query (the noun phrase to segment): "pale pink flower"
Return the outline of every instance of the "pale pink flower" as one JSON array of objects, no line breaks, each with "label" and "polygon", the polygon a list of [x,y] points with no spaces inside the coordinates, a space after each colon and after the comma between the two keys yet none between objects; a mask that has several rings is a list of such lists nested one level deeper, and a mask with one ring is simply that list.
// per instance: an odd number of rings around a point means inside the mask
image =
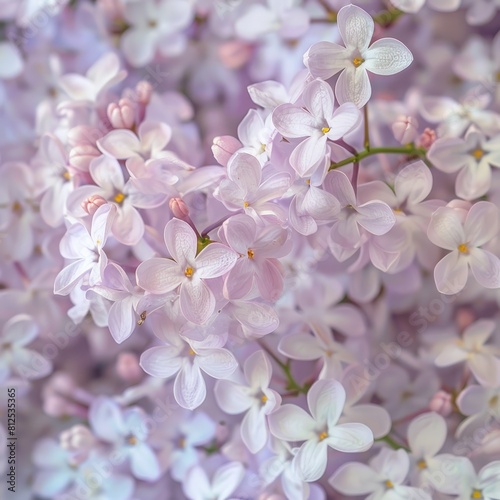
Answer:
[{"label": "pale pink flower", "polygon": [[253,453],[257,453],[266,445],[269,435],[266,417],[280,405],[281,397],[277,392],[269,388],[272,375],[272,367],[267,357],[263,351],[257,351],[247,358],[244,365],[245,382],[241,384],[227,380],[218,381],[214,389],[214,393],[218,404],[225,413],[232,414],[245,413],[240,426],[241,437],[248,449]]},{"label": "pale pink flower", "polygon": [[171,140],[172,132],[171,127],[165,123],[155,122],[142,122],[138,129],[137,135],[130,130],[123,129],[113,130],[97,141],[97,145],[102,152],[118,160],[126,159],[139,156],[145,160],[162,158],[168,153],[163,150]]},{"label": "pale pink flower", "polygon": [[373,235],[380,236],[389,232],[396,222],[396,218],[390,207],[382,201],[372,200],[365,203],[359,203],[351,183],[345,173],[334,169],[327,175],[323,184],[326,191],[332,194],[340,202],[341,210],[332,227],[329,240],[330,249],[337,260],[344,261],[356,252],[367,239],[362,234],[363,229]]},{"label": "pale pink flower", "polygon": [[425,4],[438,11],[449,12],[457,10],[460,6],[462,0],[396,0],[392,0],[392,4],[397,8],[402,11],[408,13],[417,13]]},{"label": "pale pink flower", "polygon": [[218,277],[227,273],[236,264],[237,254],[226,246],[219,243],[211,243],[197,255],[197,236],[189,224],[178,219],[172,219],[166,226],[164,232],[164,242],[173,260],[162,258],[153,258],[141,263],[137,269],[137,284],[148,292],[156,294],[164,294],[179,288],[180,306],[182,313],[188,320],[201,325],[210,318],[215,308],[215,299],[213,293],[205,280]]},{"label": "pale pink flower", "polygon": [[245,474],[245,470],[241,463],[233,461],[226,464],[218,468],[213,476],[210,480],[205,471],[201,466],[194,466],[189,472],[182,485],[184,493],[189,500],[231,500],[233,493],[242,481]]},{"label": "pale pink flower", "polygon": [[226,379],[237,369],[238,364],[232,353],[223,347],[226,341],[227,335],[209,335],[204,341],[196,341],[180,336],[172,326],[164,321],[154,328],[155,333],[165,345],[150,348],[143,353],[140,360],[141,367],[150,375],[160,378],[169,378],[175,375],[174,388],[174,396],[178,404],[186,409],[193,410],[202,404],[206,396],[206,386],[202,372],[216,379]]},{"label": "pale pink flower", "polygon": [[493,386],[497,382],[500,375],[500,361],[497,357],[500,353],[500,349],[494,345],[486,343],[492,335],[496,329],[496,322],[484,319],[477,321],[468,327],[463,333],[461,338],[453,337],[449,337],[436,344],[434,351],[435,353],[435,364],[440,367],[444,367],[466,362],[468,366],[478,381],[483,384]]},{"label": "pale pink flower", "polygon": [[360,108],[367,103],[371,95],[371,87],[367,71],[380,75],[391,75],[401,72],[411,64],[413,57],[408,48],[401,42],[392,38],[381,38],[369,46],[374,32],[374,22],[371,16],[361,8],[351,4],[343,7],[338,13],[337,20],[339,30],[346,47],[325,41],[314,44],[304,56],[304,63],[314,77],[327,79],[342,70],[335,87],[335,94],[339,103],[351,102]]},{"label": "pale pink flower", "polygon": [[301,408],[292,404],[284,405],[269,415],[268,419],[271,433],[279,439],[287,441],[304,441],[294,459],[298,472],[305,481],[317,481],[326,471],[328,447],[344,452],[356,452],[365,451],[373,445],[373,434],[367,426],[357,423],[350,423],[338,424],[344,405],[346,397],[345,390],[339,382],[332,380],[321,380],[314,383],[308,392],[307,397],[308,405],[311,415]]},{"label": "pale pink flower", "polygon": [[130,27],[122,36],[120,42],[122,51],[130,64],[135,67],[144,66],[152,61],[157,51],[165,55],[175,55],[182,51],[184,43],[180,35],[181,31],[189,25],[193,17],[193,5],[191,1],[177,0],[147,0],[143,2],[127,2],[124,9],[124,17]]},{"label": "pale pink flower", "polygon": [[127,75],[126,71],[120,69],[120,62],[118,56],[113,53],[107,53],[97,60],[87,71],[85,77],[77,73],[72,73],[61,76],[59,80],[59,84],[64,92],[68,94],[70,98],[76,101],[82,101],[95,102],[108,89],[123,80]]},{"label": "pale pink flower", "polygon": [[442,138],[433,143],[428,153],[428,158],[436,168],[446,173],[453,173],[458,172],[455,183],[455,191],[457,196],[466,200],[473,200],[487,194],[491,186],[491,167],[500,167],[500,135],[489,139],[477,130],[470,129],[464,138]]},{"label": "pale pink flower", "polygon": [[[437,455],[445,443],[447,435],[447,421],[441,416],[436,413],[430,412],[419,416],[412,420],[408,428],[408,440],[412,461],[412,469],[410,474],[412,485],[419,487],[432,487],[443,493],[453,493],[454,485],[459,481],[463,458],[447,453]],[[446,474],[441,473],[446,469]]]},{"label": "pale pink flower", "polygon": [[278,259],[288,254],[290,247],[287,243],[289,233],[279,225],[270,223],[262,228],[258,226],[253,218],[245,214],[238,214],[225,221],[218,235],[240,256],[226,278],[224,288],[225,295],[230,299],[240,299],[247,295],[255,283],[261,296],[266,300],[275,301],[280,297],[283,289],[283,270]]},{"label": "pale pink flower", "polygon": [[311,175],[325,157],[328,145],[328,140],[338,140],[350,131],[359,123],[360,117],[358,109],[351,103],[345,103],[335,110],[333,91],[329,84],[318,79],[307,85],[302,94],[303,105],[285,103],[275,109],[272,116],[274,125],[280,134],[287,138],[307,138],[297,145],[290,156],[290,164],[301,177]]},{"label": "pale pink flower", "polygon": [[438,291],[445,294],[454,294],[459,292],[465,287],[470,269],[474,277],[480,285],[486,288],[500,288],[500,259],[491,253],[480,248],[496,236],[498,232],[498,208],[490,202],[478,202],[471,207],[463,223],[456,211],[448,207],[439,208],[432,216],[427,233],[429,238],[435,245],[450,251],[435,267],[434,276]]},{"label": "pale pink flower", "polygon": [[116,451],[123,454],[128,460],[133,475],[138,479],[152,482],[158,480],[161,474],[161,470],[158,458],[147,441],[149,432],[146,414],[139,407],[128,408],[124,410],[112,399],[100,396],[92,404],[89,411],[89,423],[96,437],[105,442],[112,444]]},{"label": "pale pink flower", "polygon": [[107,264],[108,260],[103,248],[110,233],[111,226],[116,213],[116,207],[110,203],[100,207],[93,216],[90,231],[81,223],[77,222],[69,228],[60,243],[60,253],[66,259],[73,261],[62,269],[56,277],[54,284],[54,293],[60,295],[67,295],[87,276],[89,286],[99,284],[102,279],[102,273]]},{"label": "pale pink flower", "polygon": [[0,335],[0,381],[4,381],[8,379],[12,376],[16,376],[30,380],[42,378],[50,374],[52,370],[52,363],[45,357],[34,349],[30,349],[26,347],[29,344],[38,336],[38,327],[34,320],[29,316],[25,314],[20,314],[11,318],[5,322]]},{"label": "pale pink flower", "polygon": [[345,495],[353,496],[360,495],[368,495],[369,500],[431,500],[431,496],[422,489],[410,487],[404,484],[410,468],[410,460],[408,455],[403,449],[395,450],[384,448],[369,461],[369,465],[357,462],[352,462],[341,465],[329,480],[333,488]]},{"label": "pale pink flower", "polygon": [[290,175],[285,172],[278,172],[265,176],[259,161],[253,156],[247,153],[238,153],[232,157],[227,166],[227,178],[222,180],[214,193],[214,197],[222,202],[229,211],[243,211],[257,220],[264,216],[273,216],[283,220],[286,218],[283,208],[274,202],[280,199],[290,187],[292,181]]},{"label": "pale pink flower", "polygon": [[253,4],[248,9],[237,21],[235,25],[236,33],[245,40],[254,41],[259,39],[265,35],[274,32],[284,39],[295,39],[300,38],[309,27],[309,16],[307,11],[300,7],[300,2],[293,0],[267,0],[267,5]]}]

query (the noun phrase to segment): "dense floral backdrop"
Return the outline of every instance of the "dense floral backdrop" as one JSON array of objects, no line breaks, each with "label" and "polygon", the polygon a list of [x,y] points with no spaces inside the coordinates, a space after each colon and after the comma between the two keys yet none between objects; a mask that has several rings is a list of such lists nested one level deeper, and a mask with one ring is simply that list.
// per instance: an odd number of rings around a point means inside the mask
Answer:
[{"label": "dense floral backdrop", "polygon": [[363,499],[394,500],[500,500],[500,1],[489,0],[321,0],[0,0],[0,462],[2,499],[97,500]]}]

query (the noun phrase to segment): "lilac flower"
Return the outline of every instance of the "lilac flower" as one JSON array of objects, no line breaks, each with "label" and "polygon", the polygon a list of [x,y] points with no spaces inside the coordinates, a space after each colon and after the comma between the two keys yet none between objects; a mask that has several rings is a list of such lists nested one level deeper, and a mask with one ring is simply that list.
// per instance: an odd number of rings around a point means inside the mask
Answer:
[{"label": "lilac flower", "polygon": [[343,172],[334,170],[327,175],[324,182],[324,188],[340,202],[341,210],[331,230],[330,237],[330,250],[339,261],[343,261],[353,255],[363,242],[362,229],[373,235],[380,236],[389,232],[396,222],[393,212],[387,204],[381,201],[373,200],[363,203],[359,203],[351,183]]},{"label": "lilac flower", "polygon": [[98,397],[91,406],[89,413],[89,421],[94,434],[103,441],[112,444],[117,452],[123,453],[127,457],[132,473],[136,478],[147,481],[155,481],[160,477],[161,473],[159,461],[151,447],[147,442],[148,436],[148,428],[145,414],[138,408],[130,408],[123,411],[113,400],[103,397]]},{"label": "lilac flower", "polygon": [[30,316],[24,314],[20,314],[11,318],[4,324],[0,338],[0,381],[4,381],[8,379],[13,375],[30,380],[42,378],[50,374],[52,370],[52,363],[45,357],[35,350],[26,348],[38,335],[38,327],[34,321]]},{"label": "lilac flower", "polygon": [[304,441],[294,459],[299,472],[305,481],[314,481],[320,478],[325,472],[327,463],[327,451],[328,447],[344,452],[356,452],[368,450],[373,445],[373,435],[369,428],[362,424],[354,423],[337,424],[343,409],[346,395],[343,387],[339,382],[331,380],[316,381],[309,391],[307,397],[310,415],[301,408],[292,404],[284,405],[268,416],[271,433],[279,439],[287,441]]},{"label": "lilac flower", "polygon": [[432,216],[428,231],[428,237],[435,245],[450,251],[435,267],[434,274],[437,289],[443,294],[454,294],[460,292],[466,284],[470,268],[473,275],[480,285],[486,288],[500,288],[500,261],[497,256],[481,248],[486,243],[496,236],[498,231],[498,208],[490,202],[477,202],[469,211],[463,222],[455,210],[447,207],[439,208]]},{"label": "lilac flower", "polygon": [[415,488],[404,485],[405,480],[410,468],[410,461],[408,455],[403,449],[393,450],[383,448],[377,455],[370,460],[370,466],[357,462],[350,462],[341,466],[328,481],[338,491],[345,495],[355,496],[360,495],[368,495],[371,500],[430,500],[431,496],[422,489]]},{"label": "lilac flower", "polygon": [[288,239],[288,232],[279,226],[271,223],[262,229],[258,227],[254,219],[248,215],[240,214],[232,217],[224,222],[219,233],[231,248],[240,255],[234,266],[227,276],[224,287],[225,296],[231,299],[241,299],[250,291],[255,282],[261,296],[266,300],[275,301],[280,297],[283,289],[283,273],[278,258],[287,254],[289,247],[286,243]]},{"label": "lilac flower", "polygon": [[104,91],[122,81],[126,76],[126,71],[120,69],[120,61],[116,54],[108,53],[103,56],[94,63],[87,71],[85,76],[74,73],[66,74],[60,78],[59,84],[63,90],[75,101],[84,101],[95,102],[102,95]]},{"label": "lilac flower", "polygon": [[231,496],[243,479],[244,475],[244,469],[241,463],[237,462],[230,462],[217,469],[210,481],[205,471],[201,466],[195,466],[191,469],[183,483],[183,490],[186,496],[190,500],[230,500]]},{"label": "lilac flower", "polygon": [[179,336],[175,330],[169,330],[170,325],[156,327],[155,332],[165,345],[153,347],[147,350],[142,354],[140,362],[142,368],[150,375],[161,378],[169,378],[176,375],[174,386],[174,396],[178,404],[184,408],[192,410],[201,405],[206,397],[206,386],[202,372],[216,379],[228,378],[236,369],[238,364],[232,353],[223,347],[226,340],[224,335],[211,335],[201,342]]},{"label": "lilac flower", "polygon": [[260,163],[256,158],[246,153],[238,153],[230,159],[227,168],[227,178],[222,181],[214,193],[214,197],[222,202],[229,211],[243,211],[257,220],[264,216],[273,216],[284,220],[285,216],[281,207],[272,201],[281,199],[291,184],[290,174],[283,172],[279,172],[264,176]]},{"label": "lilac flower", "polygon": [[246,412],[240,427],[242,440],[252,453],[257,453],[265,446],[269,435],[266,417],[281,404],[281,397],[277,392],[269,388],[272,374],[272,367],[267,357],[263,351],[257,351],[247,358],[244,365],[245,383],[241,384],[227,380],[218,381],[215,387],[214,393],[218,404],[225,413],[232,414],[238,414]]},{"label": "lilac flower", "polygon": [[273,123],[280,134],[287,138],[299,138],[306,137],[293,151],[290,157],[290,163],[297,173],[302,177],[310,175],[315,169],[325,156],[328,139],[333,140],[339,139],[352,130],[359,121],[360,115],[356,107],[350,103],[342,104],[338,109],[334,111],[334,98],[332,89],[328,84],[320,80],[314,80],[303,90],[302,99],[305,108],[292,104],[283,104],[277,107],[273,113]]},{"label": "lilac flower", "polygon": [[346,5],[339,11],[337,21],[341,37],[345,43],[345,47],[331,42],[321,42],[314,44],[304,56],[304,62],[313,76],[326,79],[342,71],[336,83],[335,94],[340,103],[352,102],[360,108],[367,103],[371,95],[371,88],[367,71],[380,75],[392,75],[400,72],[405,69],[411,64],[413,57],[408,48],[401,42],[392,38],[379,39],[369,47],[374,31],[374,22],[371,16],[362,9],[354,5]]},{"label": "lilac flower", "polygon": [[137,284],[149,293],[163,294],[179,288],[180,305],[182,313],[188,320],[198,324],[203,324],[213,313],[215,306],[215,299],[206,280],[224,275],[236,264],[237,254],[226,246],[219,243],[212,243],[205,248],[197,255],[197,236],[189,224],[178,219],[173,219],[165,226],[164,237],[164,242],[173,260],[162,258],[153,258],[141,263],[137,269]]},{"label": "lilac flower", "polygon": [[458,172],[455,184],[455,191],[458,196],[466,200],[474,200],[486,194],[491,186],[491,167],[500,167],[500,136],[488,140],[482,133],[470,128],[464,139],[458,138],[440,138],[431,147],[428,153],[429,160],[440,170],[446,173]]},{"label": "lilac flower", "polygon": [[54,284],[54,293],[61,295],[68,295],[86,276],[90,286],[100,284],[102,277],[102,273],[107,264],[108,259],[103,250],[116,212],[115,205],[107,204],[98,208],[93,217],[90,232],[82,223],[75,223],[68,229],[60,244],[60,251],[62,256],[73,261],[61,270],[56,277]]}]

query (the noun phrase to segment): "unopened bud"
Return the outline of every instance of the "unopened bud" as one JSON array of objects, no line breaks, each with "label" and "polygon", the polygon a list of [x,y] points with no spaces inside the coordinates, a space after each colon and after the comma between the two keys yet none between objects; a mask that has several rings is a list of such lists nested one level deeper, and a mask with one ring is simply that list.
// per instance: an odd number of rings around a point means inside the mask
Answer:
[{"label": "unopened bud", "polygon": [[122,98],[117,103],[113,102],[108,105],[107,114],[109,120],[112,126],[116,129],[130,129],[133,127],[135,120],[135,111],[133,102],[127,98]]},{"label": "unopened bud", "polygon": [[413,142],[416,138],[418,134],[418,128],[419,124],[416,118],[409,116],[399,116],[393,124],[392,129],[395,139],[402,144],[408,144]]},{"label": "unopened bud", "polygon": [[225,66],[231,69],[236,69],[242,67],[250,58],[252,54],[252,48],[249,44],[239,41],[233,40],[235,41],[228,41],[220,45],[218,49],[218,54],[221,61]]},{"label": "unopened bud", "polygon": [[189,209],[185,202],[180,198],[172,198],[169,202],[169,207],[172,212],[173,216],[179,219],[184,220],[189,217]]},{"label": "unopened bud", "polygon": [[145,105],[149,104],[153,92],[153,88],[150,82],[145,80],[141,80],[136,86],[137,102]]},{"label": "unopened bud", "polygon": [[445,391],[439,390],[433,397],[429,405],[429,409],[445,417],[449,415],[452,411],[451,395]]},{"label": "unopened bud", "polygon": [[242,147],[242,145],[239,140],[231,136],[221,136],[213,138],[212,152],[216,160],[223,166],[227,166],[228,162],[231,157],[236,151]]},{"label": "unopened bud", "polygon": [[429,149],[435,141],[436,139],[436,133],[433,129],[427,128],[426,128],[420,136],[418,140],[418,146],[427,149]]},{"label": "unopened bud", "polygon": [[107,202],[102,196],[98,195],[92,195],[81,203],[82,208],[90,215],[92,216],[96,212],[99,207],[107,203]]},{"label": "unopened bud", "polygon": [[130,382],[138,382],[142,377],[144,373],[139,364],[139,360],[137,356],[133,353],[127,352],[119,354],[116,365],[116,370],[119,376],[124,380]]},{"label": "unopened bud", "polygon": [[472,310],[465,308],[460,308],[457,312],[456,317],[456,321],[459,331],[463,331],[475,321],[476,317]]}]

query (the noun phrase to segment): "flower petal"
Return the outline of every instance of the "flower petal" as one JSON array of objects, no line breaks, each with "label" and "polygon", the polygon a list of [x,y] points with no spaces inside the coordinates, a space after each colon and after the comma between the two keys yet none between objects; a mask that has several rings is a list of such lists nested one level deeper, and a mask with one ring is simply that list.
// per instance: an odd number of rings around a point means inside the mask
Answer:
[{"label": "flower petal", "polygon": [[392,38],[384,38],[374,42],[366,52],[364,57],[365,61],[363,65],[369,71],[378,75],[393,75],[402,71],[408,67],[413,60],[413,56],[409,49],[400,41]]},{"label": "flower petal", "polygon": [[161,258],[152,258],[140,264],[136,270],[137,284],[142,288],[150,293],[161,294],[166,293],[173,290],[181,284],[185,278],[180,269],[178,264],[172,260]]}]

